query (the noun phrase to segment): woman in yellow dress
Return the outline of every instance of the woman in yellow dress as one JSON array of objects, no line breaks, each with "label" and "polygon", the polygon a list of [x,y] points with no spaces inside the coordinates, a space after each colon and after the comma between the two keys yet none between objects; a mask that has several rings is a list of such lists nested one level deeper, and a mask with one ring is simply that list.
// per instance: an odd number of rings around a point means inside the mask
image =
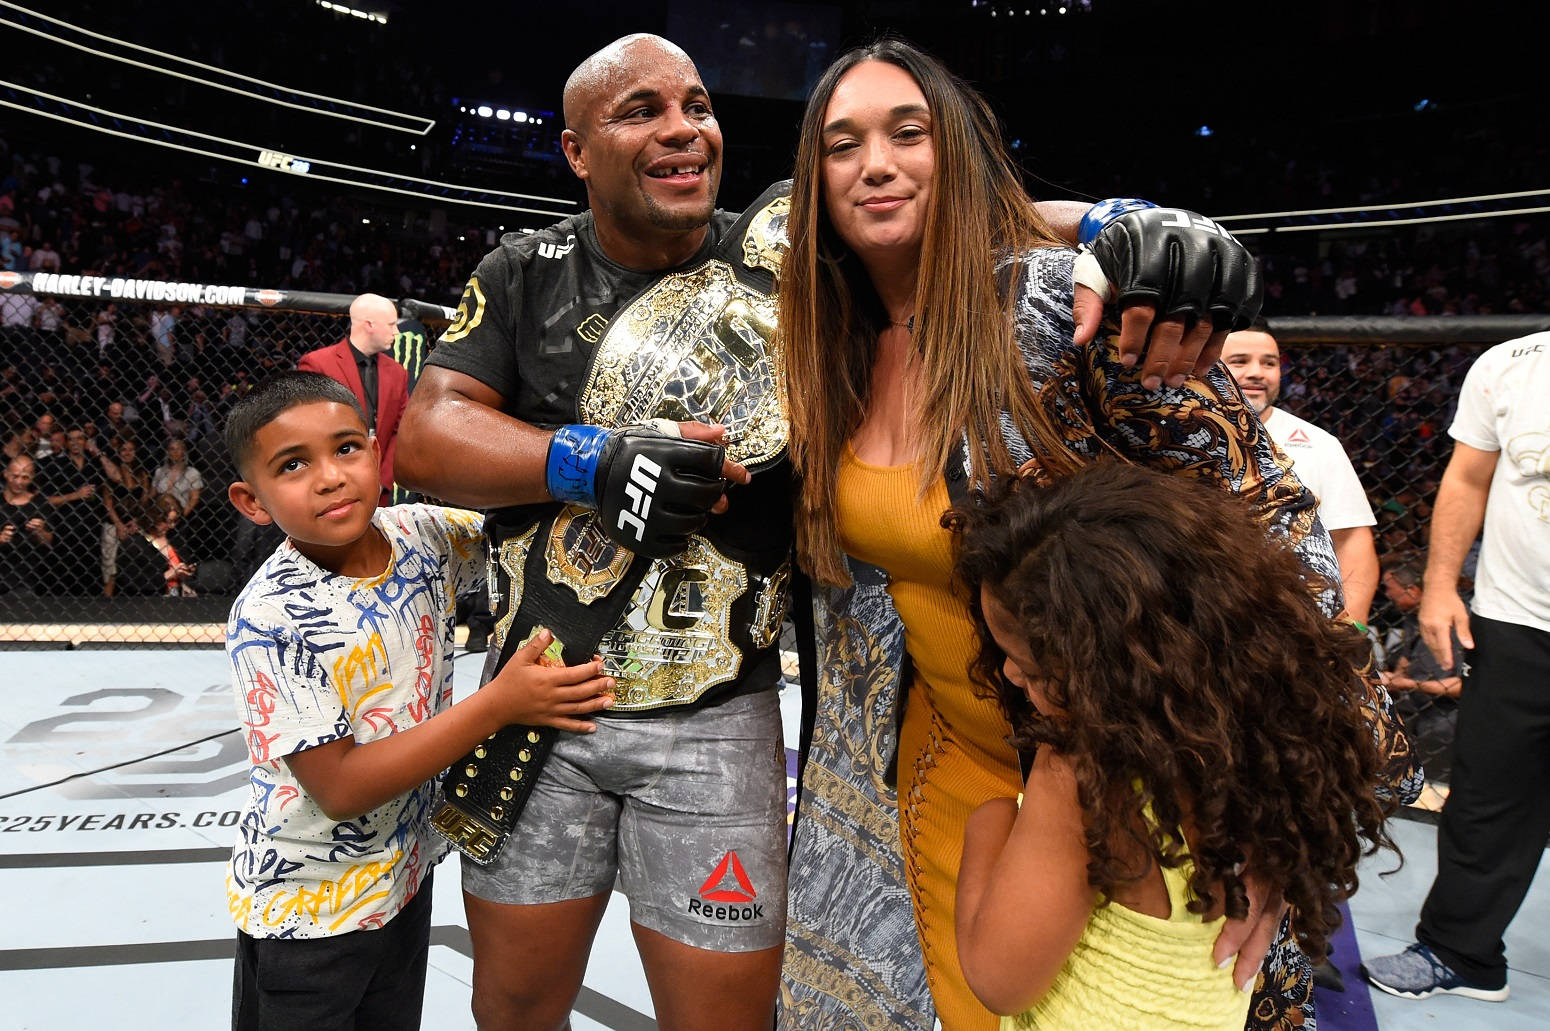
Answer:
[{"label": "woman in yellow dress", "polygon": [[[1160,385],[1148,365],[1122,360],[1113,346],[1074,343],[1073,297],[1084,262],[1055,239],[1021,187],[986,103],[934,60],[900,41],[885,40],[842,57],[825,73],[809,99],[800,134],[778,303],[791,406],[798,559],[814,583],[819,677],[811,700],[792,853],[780,1026],[789,1029],[896,1028],[984,1031],[998,1025],[965,984],[954,947],[954,899],[964,827],[971,811],[990,798],[1015,796],[1022,780],[1006,717],[968,682],[976,637],[963,600],[952,594],[950,534],[939,524],[944,509],[1022,468],[1036,476],[1067,471],[1106,453],[1204,479],[1247,498],[1270,531],[1286,537],[1312,572],[1334,580],[1337,568],[1312,495],[1299,484],[1219,364],[1202,378]],[[1200,263],[1224,276],[1239,245],[1207,218],[1162,210],[1123,215],[1124,246],[1144,250],[1145,235],[1178,224],[1179,279]],[[1253,1007],[1262,1028],[1311,1016],[1311,970],[1282,923]],[[1256,312],[1256,296],[1239,307],[1195,311],[1198,332],[1219,336]],[[1154,293],[1158,313],[1176,311],[1166,280]]]}]

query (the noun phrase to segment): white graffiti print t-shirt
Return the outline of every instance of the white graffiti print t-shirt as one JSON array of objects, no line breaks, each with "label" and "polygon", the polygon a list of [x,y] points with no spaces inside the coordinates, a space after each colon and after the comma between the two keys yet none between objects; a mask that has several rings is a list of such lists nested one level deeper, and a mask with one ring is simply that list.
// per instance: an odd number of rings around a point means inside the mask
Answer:
[{"label": "white graffiti print t-shirt", "polygon": [[228,904],[236,926],[255,938],[316,938],[383,926],[410,900],[427,872],[447,851],[428,823],[438,788],[434,780],[356,818],[334,822],[303,790],[282,757],[352,735],[361,744],[399,732],[430,718],[451,704],[456,595],[476,586],[482,575],[482,520],[477,513],[412,504],[379,510],[373,520],[391,545],[393,561],[381,575],[366,580],[323,571],[286,541],[260,568],[233,605],[225,637],[238,709],[251,761],[250,789],[227,877]]}]

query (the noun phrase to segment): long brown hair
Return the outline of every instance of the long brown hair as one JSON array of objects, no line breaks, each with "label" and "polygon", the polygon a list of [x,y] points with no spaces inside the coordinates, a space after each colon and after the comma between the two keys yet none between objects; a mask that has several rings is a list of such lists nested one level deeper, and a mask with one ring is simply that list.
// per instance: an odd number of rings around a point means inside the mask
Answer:
[{"label": "long brown hair", "polygon": [[[1194,864],[1192,911],[1207,913],[1221,896],[1228,917],[1245,915],[1246,897],[1239,865],[1246,861],[1295,908],[1294,927],[1303,950],[1317,960],[1338,922],[1337,903],[1355,892],[1359,858],[1393,844],[1383,824],[1394,803],[1380,800],[1381,760],[1369,720],[1376,716],[1369,683],[1370,646],[1354,628],[1325,618],[1291,546],[1268,537],[1249,504],[1206,482],[1114,462],[1099,462],[1045,487],[1017,481],[993,504],[951,513],[947,521],[961,532],[956,574],[969,592],[982,643],[974,680],[1001,701],[1020,745],[1053,748],[1073,761],[1084,818],[1090,883],[1105,894],[1148,873],[1150,862],[1137,867],[1127,840],[1163,866],[1179,866],[1185,847]],[[982,587],[1012,615],[1047,681],[1048,698],[1065,716],[1043,716],[1001,672],[1005,658],[984,623]],[[1180,826],[1191,833],[1185,846],[1169,837]],[[1156,822],[1150,827],[1141,812],[1149,802]]]},{"label": "long brown hair", "polygon": [[935,165],[919,265],[914,340],[923,361],[922,410],[932,414],[921,439],[922,494],[942,472],[967,434],[973,481],[984,482],[986,472],[1010,473],[999,417],[1004,408],[1027,440],[1049,441],[1052,434],[1013,338],[1011,288],[998,284],[997,262],[1059,241],[1036,211],[1006,153],[994,115],[982,97],[933,58],[897,39],[884,39],[843,55],[824,73],[809,98],[800,131],[789,222],[790,245],[780,276],[778,325],[784,348],[791,404],[793,464],[800,480],[796,516],[798,554],[804,568],[821,583],[842,584],[850,580],[840,551],[834,485],[844,445],[859,425],[868,402],[875,338],[888,321],[864,267],[836,233],[823,202],[823,120],[836,85],[849,70],[866,61],[885,61],[909,72],[922,91],[931,112]]}]

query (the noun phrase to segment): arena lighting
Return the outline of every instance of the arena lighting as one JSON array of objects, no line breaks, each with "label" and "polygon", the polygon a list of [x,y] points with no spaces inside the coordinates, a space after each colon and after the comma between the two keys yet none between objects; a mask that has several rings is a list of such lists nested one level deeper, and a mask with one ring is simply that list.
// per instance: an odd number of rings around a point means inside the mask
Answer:
[{"label": "arena lighting", "polygon": [[[182,135],[235,149],[244,153],[228,153],[123,131],[43,109],[35,104],[24,104],[0,97],[1,106],[107,135],[216,159],[247,165],[261,164],[249,155],[262,154],[265,150],[255,145],[135,117],[1,80],[0,88],[8,88],[19,94],[53,101],[114,119]],[[359,188],[463,205],[524,212],[562,218],[570,213],[503,203],[494,203],[334,176],[311,171],[312,165],[321,164],[330,168],[381,176],[399,181],[420,183],[434,189],[464,191],[505,198],[515,198],[574,208],[578,204],[574,200],[441,182],[389,171],[331,162],[314,161],[282,154],[289,159],[286,171],[305,172],[313,179]]]},{"label": "arena lighting", "polygon": [[[528,115],[523,111],[517,110],[519,111],[513,111],[511,116],[514,121],[520,123],[524,123],[528,121]],[[535,119],[535,123],[541,123],[541,120]]]},{"label": "arena lighting", "polygon": [[1422,208],[1440,205],[1508,200],[1549,195],[1550,189],[1543,189],[1459,197],[1441,198],[1417,202],[1390,203],[1377,205],[1338,207],[1257,213],[1240,215],[1213,216],[1215,221],[1224,222],[1273,218],[1383,211],[1404,208]]},{"label": "arena lighting", "polygon": [[497,120],[504,121],[512,120],[512,113],[506,109],[498,109],[495,113]]},{"label": "arena lighting", "polygon": [[387,25],[388,17],[386,13],[364,11],[352,8],[346,5],[333,3],[328,0],[316,0],[319,6],[327,10],[350,15],[360,19],[367,20],[383,25]]},{"label": "arena lighting", "polygon": [[493,112],[492,108],[486,105],[481,105],[476,110],[476,114],[481,117],[488,118],[492,116]]},{"label": "arena lighting", "polygon": [[279,106],[417,135],[426,135],[434,126],[436,121],[424,117],[372,106],[342,98],[287,87],[102,34],[24,7],[9,0],[0,0],[0,7],[52,24],[93,39],[259,86],[348,108],[388,116],[411,123],[406,126],[343,111],[297,103],[177,70],[135,60],[126,56],[97,49],[1,16],[1,24],[92,55]]},{"label": "arena lighting", "polygon": [[[1355,222],[1329,223],[1310,225],[1277,227],[1277,233],[1422,224],[1464,220],[1479,220],[1504,216],[1535,214],[1550,212],[1550,206],[1533,207],[1397,219],[1386,219]],[[1242,231],[1233,229],[1234,235],[1241,235]]]}]

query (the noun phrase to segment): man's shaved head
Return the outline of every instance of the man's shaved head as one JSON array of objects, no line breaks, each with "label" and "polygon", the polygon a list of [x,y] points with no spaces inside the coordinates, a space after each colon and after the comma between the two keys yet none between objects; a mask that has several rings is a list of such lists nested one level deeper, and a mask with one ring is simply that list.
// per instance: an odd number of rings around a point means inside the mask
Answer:
[{"label": "man's shaved head", "polygon": [[620,38],[584,60],[566,82],[563,105],[566,128],[561,135],[561,148],[575,175],[584,182],[600,245],[611,259],[633,269],[669,268],[690,258],[703,242],[713,214],[719,181],[722,138],[707,92],[690,57],[676,45],[655,35],[638,34]]},{"label": "man's shaved head", "polygon": [[664,57],[683,62],[693,69],[693,62],[682,48],[662,37],[646,33],[638,33],[621,37],[583,60],[566,80],[563,96],[563,116],[567,128],[580,133],[586,127],[592,106],[598,98],[621,86],[624,81],[634,78],[642,63],[661,61]]},{"label": "man's shaved head", "polygon": [[350,340],[357,350],[366,355],[373,355],[385,351],[392,346],[397,330],[397,310],[395,304],[387,298],[373,293],[358,295],[348,309],[351,323]]}]

